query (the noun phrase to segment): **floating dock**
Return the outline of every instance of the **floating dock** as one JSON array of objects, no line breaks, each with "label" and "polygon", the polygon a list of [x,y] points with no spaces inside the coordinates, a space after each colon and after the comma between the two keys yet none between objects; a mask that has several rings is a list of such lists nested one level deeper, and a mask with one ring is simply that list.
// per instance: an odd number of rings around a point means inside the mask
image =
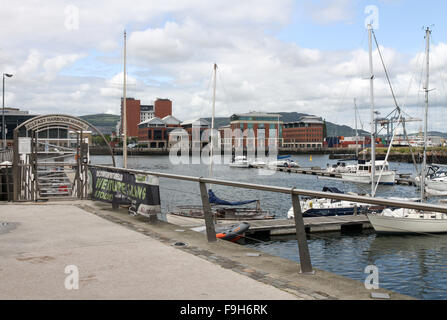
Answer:
[{"label": "floating dock", "polygon": [[[303,218],[306,233],[324,232],[331,231],[354,231],[373,228],[365,215],[350,215],[348,216],[314,217],[309,217]],[[247,235],[256,235],[262,233],[267,233],[271,236],[278,235],[285,235],[296,234],[295,223],[293,219],[272,219],[270,220],[260,220],[250,221],[250,228],[247,233]]]},{"label": "floating dock", "polygon": [[[270,167],[262,165],[252,165],[252,168],[262,169],[269,170],[274,170],[282,172],[294,173],[301,174],[314,175],[328,178],[341,179],[341,173],[329,172],[325,169],[318,167]],[[415,185],[415,181],[411,178],[409,174],[398,174],[395,180],[395,184],[402,185],[411,185],[409,186]]]},{"label": "floating dock", "polygon": [[[303,218],[306,233],[324,232],[333,231],[358,231],[372,228],[366,215],[361,214],[359,215],[336,216],[324,217],[307,217]],[[260,236],[290,235],[296,234],[295,223],[293,219],[268,219],[264,220],[249,220],[250,227],[245,235]],[[202,226],[204,225],[204,220],[202,219],[183,217],[171,214],[167,214],[167,221],[180,226],[192,228]],[[230,225],[235,223],[238,221],[226,221],[220,220],[219,225]]]}]

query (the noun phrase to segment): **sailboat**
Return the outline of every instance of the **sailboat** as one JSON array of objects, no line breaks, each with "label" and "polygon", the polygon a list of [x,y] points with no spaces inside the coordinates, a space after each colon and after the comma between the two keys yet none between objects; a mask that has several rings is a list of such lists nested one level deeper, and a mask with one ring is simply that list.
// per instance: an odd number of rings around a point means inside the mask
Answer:
[{"label": "sailboat", "polygon": [[[270,214],[268,210],[262,210],[260,207],[260,200],[230,201],[223,200],[217,197],[211,189],[208,189],[208,196],[214,217],[219,220],[249,220],[272,219],[276,216]],[[214,141],[215,143],[214,134],[215,102],[216,90],[217,64],[214,64],[214,84],[212,109],[211,134],[209,146],[210,146],[210,155],[209,176],[212,177],[213,171]],[[203,206],[195,205],[179,205],[176,212],[171,212],[172,214],[182,216],[194,218],[204,218]],[[256,208],[238,207],[235,206],[245,205],[250,203],[257,203]]]},{"label": "sailboat", "polygon": [[[447,195],[447,171],[440,168],[440,166],[446,166],[444,165],[437,165],[433,164],[428,167],[426,171],[425,182],[425,192],[430,195],[437,196]],[[415,177],[415,181],[416,185],[420,187],[421,183],[421,179],[419,174],[419,176]]]},{"label": "sailboat", "polygon": [[[447,214],[443,213],[403,208],[394,209],[388,208],[379,213],[366,214],[369,220],[376,232],[381,233],[447,233]],[[426,171],[426,153],[428,108],[429,102],[428,98],[429,86],[429,43],[431,31],[427,26],[426,33],[426,68],[425,99],[424,132],[424,143],[423,160],[420,177],[421,193],[421,201],[425,201]]]},{"label": "sailboat", "polygon": [[[342,180],[360,183],[366,183],[371,184],[371,196],[374,197],[376,184],[379,183],[394,184],[395,178],[395,172],[389,170],[387,161],[376,161],[375,152],[374,104],[373,87],[373,81],[374,77],[372,67],[372,49],[371,26],[369,26],[369,50],[370,84],[371,110],[371,161],[367,162],[364,160],[358,160],[358,164],[353,168],[341,173]],[[303,214],[318,216],[322,215],[326,216],[349,215],[354,214],[359,209],[361,213],[367,213],[371,210],[381,211],[383,207],[378,208],[370,205],[361,204],[353,202],[328,199],[316,199],[302,200],[301,203],[303,210]],[[291,207],[288,213],[288,218],[293,218],[293,211]],[[332,191],[325,188],[322,191]]]},{"label": "sailboat", "polygon": [[372,28],[369,24],[368,28],[369,36],[369,58],[370,80],[371,115],[371,159],[369,162],[364,160],[359,160],[355,171],[342,173],[342,180],[358,183],[372,184],[372,196],[374,196],[374,187],[377,183],[382,184],[393,185],[395,182],[395,172],[389,169],[389,165],[386,160],[380,161],[376,161],[375,150],[375,130],[374,107],[373,83],[374,77],[372,59]]}]

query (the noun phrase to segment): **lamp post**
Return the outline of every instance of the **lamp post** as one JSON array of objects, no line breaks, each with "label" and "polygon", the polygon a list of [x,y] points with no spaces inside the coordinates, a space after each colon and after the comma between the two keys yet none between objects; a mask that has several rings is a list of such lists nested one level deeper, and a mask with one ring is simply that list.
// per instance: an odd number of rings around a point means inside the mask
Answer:
[{"label": "lamp post", "polygon": [[5,86],[5,76],[8,77],[12,77],[13,75],[11,74],[3,73],[3,88],[2,111],[2,133],[3,149],[6,149],[6,132],[5,117],[4,110],[5,106],[4,104]]}]

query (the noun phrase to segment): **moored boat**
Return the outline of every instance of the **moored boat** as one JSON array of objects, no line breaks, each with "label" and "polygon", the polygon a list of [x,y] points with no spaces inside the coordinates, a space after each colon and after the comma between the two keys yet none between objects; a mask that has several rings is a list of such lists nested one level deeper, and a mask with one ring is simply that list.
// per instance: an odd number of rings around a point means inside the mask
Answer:
[{"label": "moored boat", "polygon": [[[357,165],[355,169],[351,172],[345,172],[341,173],[342,180],[356,183],[367,184],[371,184],[372,174],[371,175],[372,165],[371,161],[359,160]],[[380,184],[391,185],[395,185],[395,171],[389,170],[389,165],[387,161],[375,161],[374,184],[376,184],[378,180]]]},{"label": "moored boat", "polygon": [[[383,210],[383,206],[375,206],[356,202],[323,198],[311,198],[309,199],[304,199],[300,201],[303,217],[333,216],[339,216],[359,214],[365,214],[368,212]],[[343,192],[334,187],[324,187],[322,191],[343,194]],[[287,217],[290,219],[294,218],[294,214],[293,207],[291,207],[288,212]]]},{"label": "moored boat", "polygon": [[249,163],[246,157],[244,156],[236,156],[232,162],[230,163],[229,164],[230,167],[241,168],[249,168]]}]

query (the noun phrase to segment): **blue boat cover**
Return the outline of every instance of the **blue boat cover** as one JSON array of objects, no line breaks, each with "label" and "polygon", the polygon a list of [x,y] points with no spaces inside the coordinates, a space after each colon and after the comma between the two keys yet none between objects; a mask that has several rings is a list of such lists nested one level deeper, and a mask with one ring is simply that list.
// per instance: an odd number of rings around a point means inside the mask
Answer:
[{"label": "blue boat cover", "polygon": [[282,156],[278,155],[277,158],[277,160],[289,158],[292,157],[290,155],[286,155]]},{"label": "blue boat cover", "polygon": [[208,192],[209,202],[212,203],[222,205],[242,205],[255,202],[258,200],[249,200],[245,201],[231,202],[224,200],[220,199],[215,195],[211,189],[209,189]]}]

